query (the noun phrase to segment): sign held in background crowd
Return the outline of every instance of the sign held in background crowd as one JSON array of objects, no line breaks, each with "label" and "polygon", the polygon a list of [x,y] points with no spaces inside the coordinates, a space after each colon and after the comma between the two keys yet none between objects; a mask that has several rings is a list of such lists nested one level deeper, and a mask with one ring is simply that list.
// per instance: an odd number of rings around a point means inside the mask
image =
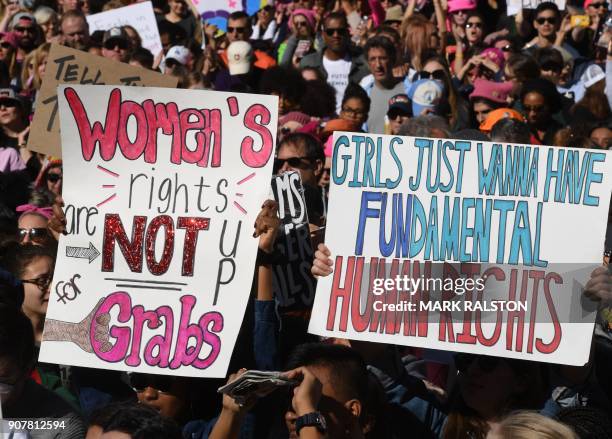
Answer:
[{"label": "sign held in background crowd", "polygon": [[115,27],[130,25],[137,31],[142,41],[142,47],[147,48],[155,57],[162,51],[162,47],[159,32],[152,5],[150,1],[136,3],[120,8],[110,10],[87,16],[90,33],[100,30],[105,31]]},{"label": "sign held in background crowd", "polygon": [[596,308],[583,305],[582,290],[592,270],[600,264],[612,183],[608,151],[467,141],[335,133],[326,241],[333,255],[334,275],[319,280],[309,331],[320,335],[577,365],[588,361]]},{"label": "sign held in background crowd", "polygon": [[56,44],[52,44],[48,58],[46,70],[42,81],[42,85],[35,104],[36,108],[28,141],[28,148],[34,151],[58,157],[62,155],[59,127],[60,127],[58,107],[57,88],[59,84],[103,85],[107,84],[133,86],[165,87],[174,88],[177,84],[177,78],[158,73],[142,68],[132,66]]},{"label": "sign held in background crowd", "polygon": [[[252,237],[252,226],[269,191],[277,122],[276,97],[159,88],[65,85],[58,88],[64,164],[64,193],[69,234],[60,238],[40,361],[130,371],[204,377],[224,377],[242,320],[252,283],[258,240]],[[66,282],[77,283],[79,294],[63,294]]]}]

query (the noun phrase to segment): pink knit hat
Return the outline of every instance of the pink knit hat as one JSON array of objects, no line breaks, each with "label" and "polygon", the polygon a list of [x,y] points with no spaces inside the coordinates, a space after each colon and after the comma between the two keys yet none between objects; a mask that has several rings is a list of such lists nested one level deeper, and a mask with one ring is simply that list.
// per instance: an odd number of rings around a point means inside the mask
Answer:
[{"label": "pink knit hat", "polygon": [[282,126],[289,122],[296,122],[303,126],[310,122],[311,118],[307,114],[297,111],[293,111],[288,113],[279,119],[279,126]]},{"label": "pink knit hat", "polygon": [[504,54],[502,50],[497,48],[487,48],[481,52],[481,55],[486,57],[490,59],[502,69],[504,68],[505,60]]},{"label": "pink knit hat", "polygon": [[296,9],[292,12],[290,20],[288,21],[288,25],[290,30],[293,30],[293,17],[297,15],[301,15],[305,17],[309,24],[312,30],[313,29],[314,31],[316,21],[316,17],[314,11],[306,9]]},{"label": "pink knit hat", "polygon": [[498,103],[505,104],[507,103],[507,98],[513,87],[513,82],[495,82],[480,78],[477,78],[474,82],[474,90],[469,96],[470,99],[480,98],[484,98]]},{"label": "pink knit hat", "polygon": [[461,10],[469,10],[476,9],[477,5],[476,0],[448,0],[448,13],[452,13]]}]

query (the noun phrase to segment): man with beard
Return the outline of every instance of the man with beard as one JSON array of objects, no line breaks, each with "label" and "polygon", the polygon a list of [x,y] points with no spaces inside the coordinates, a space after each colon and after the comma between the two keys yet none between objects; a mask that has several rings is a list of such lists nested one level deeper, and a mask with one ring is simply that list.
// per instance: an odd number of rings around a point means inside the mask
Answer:
[{"label": "man with beard", "polygon": [[17,38],[17,59],[19,63],[24,59],[26,55],[36,48],[39,34],[38,26],[33,15],[26,13],[17,13],[11,23],[11,29],[15,34]]},{"label": "man with beard", "polygon": [[90,40],[89,29],[88,24],[84,15],[80,10],[71,10],[63,14],[60,23],[61,41],[63,45],[79,50],[85,51],[89,48]]}]

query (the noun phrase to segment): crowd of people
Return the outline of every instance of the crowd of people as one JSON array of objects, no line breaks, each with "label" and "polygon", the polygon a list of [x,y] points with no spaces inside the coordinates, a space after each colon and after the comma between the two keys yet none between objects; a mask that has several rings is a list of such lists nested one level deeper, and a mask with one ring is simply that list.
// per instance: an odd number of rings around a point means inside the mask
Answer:
[{"label": "crowd of people", "polygon": [[[38,361],[59,237],[66,230],[61,197],[64,166],[60,157],[45,156],[28,147],[28,136],[51,45],[55,43],[178,78],[178,88],[276,95],[279,99],[279,121],[274,172],[298,171],[302,179],[313,231],[326,223],[333,131],[343,131],[605,149],[612,147],[612,18],[607,0],[540,2],[535,9],[519,9],[508,15],[512,1],[488,0],[272,0],[251,16],[241,10],[228,15],[226,29],[202,20],[193,4],[185,0],[152,0],[163,51],[156,56],[142,46],[141,35],[130,25],[90,33],[86,16],[129,5],[132,0],[0,0],[0,419],[58,419],[64,427],[50,436],[39,430],[13,432],[11,437],[98,438],[380,438],[612,438],[612,312],[603,313],[595,326],[590,360],[583,368],[479,355],[455,354],[443,363],[423,349],[308,335],[309,307],[278,308],[272,290],[273,248],[278,228],[277,205],[266,201],[254,227],[260,249],[251,296],[226,380],[119,372],[49,364]],[[249,369],[282,371],[296,386],[240,402],[216,391]],[[604,304],[612,300],[612,279],[605,266],[594,271],[584,290],[585,298]],[[316,234],[312,275],[325,277],[333,272],[331,253]],[[607,265],[612,246],[601,237],[602,264]]]}]

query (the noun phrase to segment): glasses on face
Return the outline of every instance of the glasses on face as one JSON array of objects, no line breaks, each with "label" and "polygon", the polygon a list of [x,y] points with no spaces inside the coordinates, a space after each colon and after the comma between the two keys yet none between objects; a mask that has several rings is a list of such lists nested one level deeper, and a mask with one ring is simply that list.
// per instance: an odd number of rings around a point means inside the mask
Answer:
[{"label": "glasses on face", "polygon": [[347,33],[348,32],[347,28],[326,28],[325,31],[326,35],[330,37],[334,36],[336,33],[340,36],[345,36]]},{"label": "glasses on face", "polygon": [[531,106],[523,105],[524,110],[528,113],[531,112],[539,113],[545,110],[545,106],[541,105],[542,106]]},{"label": "glasses on face", "polygon": [[62,179],[64,177],[60,174],[54,173],[50,173],[48,174],[47,175],[47,181],[53,183],[55,183]]},{"label": "glasses on face", "polygon": [[32,34],[34,33],[34,29],[33,27],[29,27],[18,26],[14,27],[14,30],[19,33],[28,33]]},{"label": "glasses on face", "polygon": [[540,25],[542,25],[546,23],[553,24],[553,25],[556,24],[556,17],[538,17],[536,20],[536,22]]},{"label": "glasses on face", "polygon": [[170,376],[152,375],[137,373],[131,373],[129,376],[130,385],[135,392],[140,393],[145,391],[149,387],[154,389],[161,393],[169,393],[175,380]]},{"label": "glasses on face", "polygon": [[544,71],[549,71],[558,74],[560,74],[563,69],[563,67],[558,65],[554,63],[546,63],[541,66],[541,70]]},{"label": "glasses on face", "polygon": [[347,107],[345,107],[340,110],[347,115],[350,115],[356,117],[364,116],[365,112],[363,109],[358,109]]},{"label": "glasses on face", "polygon": [[311,158],[305,156],[301,157],[293,157],[285,159],[275,158],[274,161],[274,174],[283,167],[286,162],[290,168],[301,168],[305,167],[304,161],[310,161]]},{"label": "glasses on face", "polygon": [[512,51],[512,46],[509,44],[506,45],[500,48],[504,52],[508,52]]},{"label": "glasses on face", "polygon": [[475,363],[482,372],[489,373],[496,369],[497,367],[503,359],[498,357],[485,356],[465,354],[457,354],[454,358],[455,366],[459,372],[464,373],[468,370],[471,365]]},{"label": "glasses on face", "polygon": [[599,2],[597,3],[592,3],[588,6],[595,8],[596,9],[603,8],[608,9],[608,5],[607,2]]},{"label": "glasses on face", "polygon": [[227,33],[235,33],[242,34],[245,32],[246,28],[247,27],[236,27],[228,26],[227,29]]},{"label": "glasses on face", "polygon": [[455,11],[451,14],[458,15],[467,15],[467,11],[465,10],[458,10],[456,11]]},{"label": "glasses on face", "polygon": [[39,243],[45,241],[49,237],[47,228],[18,228],[18,237],[20,242],[23,242],[27,235],[31,241]]},{"label": "glasses on face", "polygon": [[129,42],[125,40],[121,39],[118,39],[114,40],[109,40],[105,43],[104,44],[104,48],[107,50],[113,50],[117,47],[121,50],[127,50],[129,47]]},{"label": "glasses on face", "polygon": [[482,23],[480,22],[467,22],[466,24],[466,28],[470,29],[471,28],[482,28]]},{"label": "glasses on face", "polygon": [[397,110],[393,109],[395,110],[390,110],[387,114],[389,120],[395,120],[403,118],[408,118],[411,116],[410,115],[400,110]]},{"label": "glasses on face", "polygon": [[51,283],[52,279],[51,273],[47,273],[38,277],[39,278],[22,280],[22,283],[27,283],[36,285],[41,291],[47,290]]},{"label": "glasses on face", "polygon": [[440,69],[432,72],[424,71],[419,71],[417,74],[418,79],[433,79],[441,81],[445,81],[445,74],[444,70]]},{"label": "glasses on face", "polygon": [[17,107],[17,103],[14,101],[10,99],[5,99],[7,100],[0,100],[0,107],[9,108],[13,108]]},{"label": "glasses on face", "polygon": [[13,46],[9,43],[5,41],[1,42],[0,43],[0,47],[4,49],[8,49],[12,47]]},{"label": "glasses on face", "polygon": [[305,27],[307,26],[307,22],[305,21],[300,20],[298,21],[294,21],[293,23],[294,27],[298,28]]}]

